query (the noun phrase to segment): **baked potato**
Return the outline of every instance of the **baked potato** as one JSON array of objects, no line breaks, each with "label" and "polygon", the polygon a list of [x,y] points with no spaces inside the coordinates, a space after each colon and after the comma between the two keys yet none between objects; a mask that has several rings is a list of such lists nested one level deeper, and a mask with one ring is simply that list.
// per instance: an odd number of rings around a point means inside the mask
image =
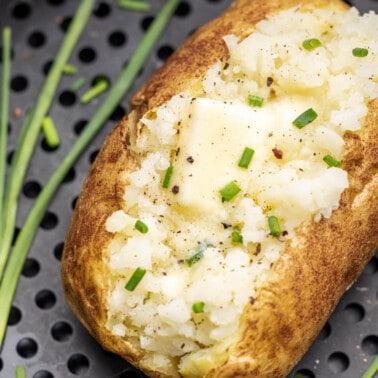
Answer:
[{"label": "baked potato", "polygon": [[107,138],[86,179],[76,205],[65,243],[62,261],[62,278],[67,301],[81,322],[105,349],[118,354],[152,377],[284,377],[289,373],[317,336],[342,295],[355,280],[378,246],[378,108],[377,15],[362,15],[339,0],[269,0],[263,1],[237,0],[221,16],[195,32],[132,98],[132,112],[123,118]]}]

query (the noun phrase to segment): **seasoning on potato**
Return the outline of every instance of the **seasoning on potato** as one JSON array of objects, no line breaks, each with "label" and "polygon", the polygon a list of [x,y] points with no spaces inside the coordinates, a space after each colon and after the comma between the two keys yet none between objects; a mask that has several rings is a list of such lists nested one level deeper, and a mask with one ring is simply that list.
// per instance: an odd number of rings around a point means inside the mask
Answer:
[{"label": "seasoning on potato", "polygon": [[122,356],[152,377],[285,377],[311,344],[346,289],[357,277],[378,246],[378,84],[378,16],[372,13],[362,15],[338,1],[267,1],[262,3],[238,0],[219,18],[196,32],[141,89],[134,97],[135,109],[119,123],[106,141],[88,176],[77,204],[66,242],[63,259],[63,278],[67,300],[88,330],[104,347]]}]

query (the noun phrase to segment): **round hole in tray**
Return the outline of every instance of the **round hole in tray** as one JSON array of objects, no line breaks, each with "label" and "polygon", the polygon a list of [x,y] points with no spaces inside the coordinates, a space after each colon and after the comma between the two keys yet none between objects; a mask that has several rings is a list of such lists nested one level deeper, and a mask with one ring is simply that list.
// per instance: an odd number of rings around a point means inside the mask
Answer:
[{"label": "round hole in tray", "polygon": [[177,8],[175,12],[175,15],[180,17],[184,17],[188,16],[191,12],[191,7],[189,3],[185,1],[181,1]]},{"label": "round hole in tray", "polygon": [[54,248],[54,257],[59,261],[61,261],[64,245],[64,242],[59,242]]},{"label": "round hole in tray", "polygon": [[52,66],[53,62],[54,61],[50,60],[45,63],[44,63],[42,67],[42,71],[45,76],[47,76]]},{"label": "round hole in tray", "polygon": [[28,38],[28,43],[31,47],[36,48],[42,47],[45,43],[46,42],[46,38],[44,33],[40,31],[35,31],[31,33]]},{"label": "round hole in tray", "polygon": [[324,326],[323,328],[319,334],[318,338],[322,340],[323,340],[329,337],[331,333],[331,326],[329,322],[327,322]]},{"label": "round hole in tray", "polygon": [[89,360],[85,355],[77,353],[69,357],[67,365],[70,372],[76,375],[79,375],[85,372],[89,367]]},{"label": "round hole in tray", "polygon": [[64,178],[62,182],[65,183],[73,182],[74,181],[76,176],[76,172],[74,167],[71,167]]},{"label": "round hole in tray", "polygon": [[135,370],[131,369],[127,369],[126,371],[122,372],[119,376],[119,378],[140,378],[145,377],[142,374]]},{"label": "round hole in tray", "polygon": [[127,37],[125,33],[121,31],[117,30],[118,31],[114,31],[109,35],[108,40],[109,44],[113,47],[121,47],[126,43],[127,39]]},{"label": "round hole in tray", "polygon": [[10,82],[11,89],[15,92],[21,92],[26,90],[28,86],[28,80],[25,76],[21,75],[17,75],[11,79],[11,84]]},{"label": "round hole in tray", "polygon": [[75,196],[72,201],[71,206],[72,210],[73,210],[75,209],[78,198],[78,196]]},{"label": "round hole in tray", "polygon": [[345,353],[341,352],[333,352],[329,357],[327,363],[328,361],[328,366],[331,371],[336,374],[342,373],[348,369],[350,363],[348,357]]},{"label": "round hole in tray", "polygon": [[3,368],[3,362],[0,356],[0,372]]},{"label": "round hole in tray", "polygon": [[93,13],[96,17],[100,18],[104,18],[108,16],[110,14],[111,10],[110,6],[106,3],[101,1],[95,9]]},{"label": "round hole in tray", "polygon": [[170,56],[173,52],[174,50],[171,46],[165,45],[159,48],[157,52],[158,58],[164,61],[166,61]]},{"label": "round hole in tray", "polygon": [[364,352],[370,355],[378,355],[378,336],[376,335],[371,335],[366,337],[365,337],[362,342],[362,348]]},{"label": "round hole in tray", "polygon": [[343,313],[345,320],[349,323],[356,323],[362,321],[365,315],[365,311],[363,307],[360,304],[356,303],[352,303],[348,305],[343,309]]},{"label": "round hole in tray", "polygon": [[304,378],[315,378],[315,374],[310,370],[306,369],[301,369],[297,371],[296,371],[294,375],[295,378],[297,377]]},{"label": "round hole in tray", "polygon": [[25,183],[22,190],[24,195],[29,198],[36,198],[42,189],[40,184],[36,181],[29,181]]},{"label": "round hole in tray", "polygon": [[110,120],[117,122],[123,117],[126,113],[125,109],[121,106],[117,106],[115,110],[113,112],[110,117]]},{"label": "round hole in tray", "polygon": [[78,121],[74,124],[74,128],[73,128],[76,135],[80,135],[84,129],[88,122],[88,121],[83,119]]},{"label": "round hole in tray", "polygon": [[22,319],[22,315],[21,310],[17,307],[16,306],[12,306],[10,312],[7,325],[12,326],[18,324],[21,320]]},{"label": "round hole in tray", "polygon": [[58,100],[61,105],[65,107],[69,107],[75,104],[76,100],[76,96],[74,92],[67,90],[66,90],[62,92],[61,93]]},{"label": "round hole in tray", "polygon": [[24,337],[26,338],[23,338],[18,342],[16,346],[16,350],[19,355],[20,356],[24,358],[32,358],[36,354],[38,350],[38,346],[37,342],[33,339],[28,337]]},{"label": "round hole in tray", "polygon": [[369,262],[365,268],[363,272],[365,274],[373,274],[377,272],[378,270],[378,258],[374,256]]},{"label": "round hole in tray", "polygon": [[142,18],[141,26],[142,30],[146,31],[149,27],[153,21],[154,19],[154,17],[149,16]]},{"label": "round hole in tray", "polygon": [[35,277],[39,272],[40,270],[40,265],[38,261],[35,259],[30,257],[28,258],[27,258],[24,264],[22,272],[22,275],[29,278]]},{"label": "round hole in tray", "polygon": [[31,9],[31,5],[26,2],[22,1],[15,5],[12,11],[12,16],[17,19],[25,19],[29,17],[31,13],[32,7]]},{"label": "round hole in tray", "polygon": [[89,158],[90,163],[91,163],[92,165],[95,160],[99,152],[99,150],[94,150],[96,151],[91,152]]},{"label": "round hole in tray", "polygon": [[46,230],[50,230],[56,227],[58,223],[58,219],[57,215],[51,212],[47,211],[44,215],[40,224],[41,228],[45,229]]},{"label": "round hole in tray", "polygon": [[71,22],[72,22],[72,17],[70,16],[66,17],[61,21],[60,27],[63,32],[66,32],[67,31],[69,27]]},{"label": "round hole in tray", "polygon": [[33,375],[33,378],[54,378],[53,374],[48,371],[45,370],[41,370],[37,372]]},{"label": "round hole in tray", "polygon": [[41,309],[45,310],[50,309],[55,306],[56,300],[56,296],[51,290],[45,289],[38,292],[35,298],[35,302],[37,306]]},{"label": "round hole in tray", "polygon": [[53,338],[57,341],[61,342],[66,341],[71,337],[73,333],[73,329],[71,325],[68,323],[64,321],[59,321],[54,324],[51,330],[51,334]]},{"label": "round hole in tray", "polygon": [[94,61],[95,61],[97,55],[95,50],[91,47],[85,47],[80,50],[78,55],[79,59],[82,63],[87,63],[85,64],[91,63]]},{"label": "round hole in tray", "polygon": [[64,0],[47,0],[47,3],[54,6],[60,5],[64,3],[66,1]]},{"label": "round hole in tray", "polygon": [[12,242],[12,246],[14,246],[16,242],[18,236],[20,232],[20,228],[16,227],[14,231],[13,239]]}]

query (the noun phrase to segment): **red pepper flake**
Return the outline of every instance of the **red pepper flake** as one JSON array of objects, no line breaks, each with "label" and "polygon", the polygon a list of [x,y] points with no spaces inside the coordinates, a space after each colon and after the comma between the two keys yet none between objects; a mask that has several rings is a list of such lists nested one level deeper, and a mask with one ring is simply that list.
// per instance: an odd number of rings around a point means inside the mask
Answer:
[{"label": "red pepper flake", "polygon": [[255,298],[251,296],[249,298],[249,302],[252,306],[255,302]]},{"label": "red pepper flake", "polygon": [[259,255],[261,251],[262,247],[261,248],[261,243],[258,243],[256,247],[255,256]]},{"label": "red pepper flake", "polygon": [[274,155],[277,159],[282,159],[283,155],[283,151],[276,148],[273,148],[272,151]]},{"label": "red pepper flake", "polygon": [[272,77],[269,76],[267,79],[266,83],[269,88],[273,83],[273,81],[274,81]]},{"label": "red pepper flake", "polygon": [[179,192],[179,186],[178,185],[174,185],[172,188],[172,193],[174,194],[178,194]]},{"label": "red pepper flake", "polygon": [[191,156],[190,156],[186,159],[189,163],[193,163],[194,161],[193,157]]}]

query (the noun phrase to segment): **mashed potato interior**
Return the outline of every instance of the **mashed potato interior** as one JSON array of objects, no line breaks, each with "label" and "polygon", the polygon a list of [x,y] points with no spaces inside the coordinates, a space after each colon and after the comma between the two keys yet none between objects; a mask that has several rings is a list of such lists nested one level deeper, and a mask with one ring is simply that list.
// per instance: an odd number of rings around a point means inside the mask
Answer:
[{"label": "mashed potato interior", "polygon": [[[308,11],[296,8],[287,10],[260,22],[253,34],[241,41],[234,36],[224,36],[230,54],[210,68],[198,89],[179,94],[157,109],[149,112],[140,122],[140,131],[132,151],[139,160],[139,168],[130,174],[124,196],[124,206],[109,217],[106,227],[114,236],[108,250],[112,289],[109,299],[108,326],[111,331],[146,351],[143,363],[167,372],[178,366],[184,376],[202,376],[212,367],[226,359],[225,351],[237,340],[239,320],[246,304],[258,296],[258,290],[288,242],[295,237],[295,230],[304,221],[313,219],[315,223],[328,216],[338,207],[341,194],[348,186],[348,175],[339,164],[343,159],[343,136],[346,131],[358,133],[363,124],[369,101],[378,95],[377,77],[378,65],[378,16],[372,13],[361,15],[353,8],[345,14],[323,9]],[[146,272],[133,291],[124,288],[137,268]],[[253,155],[243,167],[238,166],[245,148],[253,150]],[[270,223],[272,219],[277,221],[280,229],[277,234]],[[138,220],[149,229],[142,231],[135,226]],[[364,56],[356,56],[355,48],[363,49]],[[292,123],[302,114],[299,124]]]}]

